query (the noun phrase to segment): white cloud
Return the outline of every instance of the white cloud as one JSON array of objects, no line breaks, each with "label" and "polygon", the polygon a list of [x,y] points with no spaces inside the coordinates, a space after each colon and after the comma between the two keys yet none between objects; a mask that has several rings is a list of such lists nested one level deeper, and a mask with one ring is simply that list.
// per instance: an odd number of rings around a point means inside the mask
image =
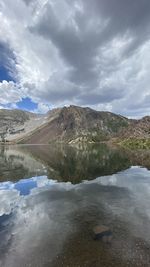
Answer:
[{"label": "white cloud", "polygon": [[0,216],[5,215],[3,214],[9,215],[13,210],[16,206],[17,202],[18,203],[20,196],[19,197],[19,192],[16,190],[10,190],[12,189],[6,190],[4,189],[3,191],[1,188],[0,193],[0,197],[1,201],[0,206]]},{"label": "white cloud", "polygon": [[[74,1],[70,4],[67,0],[58,1],[48,0],[43,1],[39,0],[17,0],[13,2],[10,0],[1,0],[0,25],[0,42],[9,47],[15,59],[10,61],[13,77],[17,82],[2,82],[0,85],[0,104],[5,105],[9,103],[15,103],[23,97],[31,97],[33,101],[39,103],[38,110],[42,112],[48,111],[48,106],[60,106],[70,104],[87,105],[97,109],[108,109],[112,111],[131,116],[149,114],[150,108],[146,104],[146,100],[145,96],[149,94],[149,89],[150,79],[148,71],[149,67],[149,53],[150,45],[148,31],[150,25],[150,21],[148,11],[150,6],[148,1],[143,2],[139,1],[136,2],[136,13],[134,5],[130,5],[129,0],[124,3],[118,0],[114,1],[113,7],[110,0],[105,1],[103,0],[99,1],[95,0],[93,4],[89,1],[85,1],[80,0]],[[126,19],[123,19],[124,14],[123,9],[129,10],[126,15]],[[135,13],[140,14],[140,19],[138,22]]]},{"label": "white cloud", "polygon": [[16,84],[12,81],[8,82],[4,80],[1,82],[0,83],[0,103],[3,105],[10,104],[8,103],[13,103],[17,102],[21,100],[22,91],[21,90],[18,86],[17,84]]},{"label": "white cloud", "polygon": [[36,111],[34,111],[42,114],[43,113],[47,113],[50,109],[49,105],[42,103],[38,103],[38,107]]},{"label": "white cloud", "polygon": [[[118,234],[117,240],[121,239],[125,246],[135,237],[142,238],[149,243],[149,237],[150,231],[149,227],[150,217],[150,189],[149,176],[150,172],[143,168],[135,167],[111,176],[100,177],[92,181],[84,181],[79,184],[63,183],[49,180],[44,177],[36,177],[31,179],[37,181],[38,187],[33,189],[29,196],[18,197],[17,192],[13,190],[0,190],[1,204],[0,214],[10,214],[14,206],[16,207],[15,212],[9,219],[9,224],[5,225],[6,230],[1,241],[1,245],[4,245],[5,235],[9,235],[11,241],[6,248],[6,255],[4,252],[1,258],[1,266],[21,266],[22,262],[26,265],[41,266],[47,263],[47,260],[52,261],[62,251],[65,242],[70,234],[73,235],[80,229],[83,217],[88,213],[90,205],[96,208],[97,218],[103,213],[106,221],[111,224],[110,218],[114,218],[120,222],[124,221],[124,226],[127,227],[129,234],[129,239],[123,239]],[[123,253],[121,247],[119,257]],[[112,222],[112,225],[115,229],[115,225]],[[77,213],[79,217],[77,220]],[[116,251],[118,252],[118,245]]]}]

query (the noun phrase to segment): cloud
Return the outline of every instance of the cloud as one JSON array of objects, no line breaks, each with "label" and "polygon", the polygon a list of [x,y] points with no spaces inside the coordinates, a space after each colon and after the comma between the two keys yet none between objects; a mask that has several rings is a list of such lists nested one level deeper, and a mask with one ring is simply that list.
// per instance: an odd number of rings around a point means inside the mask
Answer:
[{"label": "cloud", "polygon": [[[37,188],[32,189],[29,195],[25,196],[18,196],[17,191],[12,190],[5,188],[5,190],[0,190],[0,195],[3,207],[6,208],[0,210],[1,214],[9,214],[15,206],[15,211],[4,226],[3,231],[0,231],[1,245],[4,249],[4,245],[7,235],[7,240],[11,240],[5,249],[5,253],[1,256],[1,266],[21,266],[22,262],[26,265],[41,266],[55,259],[63,250],[66,240],[69,242],[70,237],[76,237],[81,229],[82,233],[84,224],[88,222],[89,233],[86,233],[90,239],[90,227],[93,227],[93,222],[104,222],[110,224],[112,228],[117,231],[117,225],[120,225],[120,222],[124,222],[123,230],[128,237],[124,239],[119,233],[117,236],[117,245],[120,240],[124,247],[131,242],[133,245],[133,240],[139,238],[148,241],[150,231],[149,227],[150,217],[149,192],[150,194],[149,173],[147,169],[137,167],[133,167],[125,171],[110,176],[100,177],[91,181],[83,181],[82,183],[74,185],[74,184],[49,180],[45,177],[37,177],[31,178],[37,182]],[[115,247],[116,240],[114,236],[113,248],[116,248],[116,255],[123,256],[122,245],[118,253],[119,246]],[[10,185],[3,184],[5,187]]]},{"label": "cloud", "polygon": [[[16,87],[20,87],[19,94],[20,98],[24,95],[29,97],[35,102],[41,103],[41,105],[60,106],[67,104],[87,105],[97,109],[101,109],[107,107],[112,111],[131,116],[142,115],[150,112],[149,108],[145,103],[146,99],[144,97],[148,94],[150,81],[148,70],[150,60],[149,56],[150,42],[150,20],[149,16],[150,8],[150,4],[149,0],[135,0],[131,1],[115,0],[96,0],[92,1],[74,0],[71,3],[66,0],[59,1],[47,0],[43,1],[39,0],[21,0],[14,3],[10,0],[2,0],[1,5],[0,22],[2,26],[0,30],[0,41],[4,46],[9,48],[9,53],[12,64],[7,64],[12,71],[14,77],[17,84]],[[8,94],[6,94],[3,101],[8,103]]]},{"label": "cloud", "polygon": [[41,103],[40,104],[39,102],[38,107],[36,111],[37,112],[41,113],[45,113],[49,111],[50,109],[48,105]]},{"label": "cloud", "polygon": [[6,82],[8,81],[2,80],[4,81],[0,82],[0,102],[2,105],[6,105],[8,104],[17,102],[21,100],[21,96],[22,92],[20,94],[20,88],[12,81]]},{"label": "cloud", "polygon": [[10,190],[1,189],[0,192],[1,201],[0,210],[0,216],[4,215],[8,215],[13,211],[13,207],[14,209],[16,204],[17,204],[20,197],[19,196],[19,192],[16,190],[8,189]]}]

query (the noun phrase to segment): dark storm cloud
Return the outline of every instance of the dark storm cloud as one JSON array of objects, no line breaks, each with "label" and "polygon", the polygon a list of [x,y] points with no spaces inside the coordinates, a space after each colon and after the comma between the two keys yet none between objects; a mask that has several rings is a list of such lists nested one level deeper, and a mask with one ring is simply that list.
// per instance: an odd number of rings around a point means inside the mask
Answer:
[{"label": "dark storm cloud", "polygon": [[96,92],[91,94],[84,94],[79,96],[79,101],[78,99],[80,105],[88,105],[90,103],[91,105],[95,105],[101,103],[101,104],[109,102],[111,102],[117,99],[121,99],[125,94],[125,90],[122,88],[121,88],[117,90],[113,88],[103,88],[103,91],[99,93]]},{"label": "dark storm cloud", "polygon": [[22,0],[28,5],[34,1],[35,0]]},{"label": "dark storm cloud", "polygon": [[70,79],[78,84],[95,82],[98,75],[92,70],[94,67],[94,62],[91,61],[96,55],[96,48],[98,47],[98,43],[93,41],[99,37],[92,33],[86,32],[78,33],[74,25],[70,21],[63,29],[61,26],[61,20],[58,20],[54,13],[54,12],[49,2],[45,7],[44,13],[37,25],[31,28],[32,32],[36,31],[39,35],[40,34],[46,38],[51,40],[54,44],[59,49],[60,55],[66,62],[71,68],[70,75]]},{"label": "dark storm cloud", "polygon": [[[87,78],[95,78],[96,74],[93,70],[94,64],[94,59],[97,54],[97,49],[104,45],[112,39],[120,35],[121,37],[128,32],[131,36],[133,40],[126,50],[127,54],[131,51],[133,52],[138,46],[150,37],[150,1],[146,0],[143,1],[139,0],[128,1],[118,0],[102,0],[96,1],[83,1],[78,3],[84,5],[83,13],[77,12],[74,17],[75,26],[70,20],[66,26],[62,28],[62,21],[55,15],[54,10],[49,2],[45,6],[43,15],[36,25],[31,30],[37,32],[46,38],[50,39],[56,45],[60,52],[60,54],[75,70],[81,77],[81,70],[83,73],[83,81]],[[99,17],[101,22],[108,20],[107,26],[100,32],[98,28],[102,26],[102,25],[97,24]],[[91,28],[87,25],[91,23]]]},{"label": "dark storm cloud", "polygon": [[[139,0],[132,0],[134,1],[126,0],[127,1],[121,0],[95,0],[97,1],[93,1],[94,10],[97,15],[101,14],[104,18],[106,18],[110,19],[110,22],[108,27],[104,34],[104,40],[105,42],[110,38],[117,35],[117,34],[122,35],[128,31],[131,35],[133,39],[133,41],[127,50],[129,53],[130,49],[132,51],[142,44],[145,40],[149,39],[150,35],[150,1],[146,0],[143,1]],[[88,5],[92,3],[88,0]],[[88,6],[87,7],[88,10]]]},{"label": "dark storm cloud", "polygon": [[[12,47],[16,58],[16,64],[14,64],[18,72],[18,84],[33,101],[47,103],[53,106],[60,105],[76,104],[92,106],[97,109],[109,108],[109,111],[120,113],[129,111],[129,115],[141,107],[145,108],[146,113],[150,111],[146,98],[149,92],[149,88],[150,80],[148,71],[150,67],[150,0],[144,0],[71,0],[24,0],[13,4],[12,10],[7,12],[8,5],[12,5],[11,0],[2,0],[3,12],[2,11],[0,38],[6,40],[8,46]],[[24,84],[28,85],[24,89]]]},{"label": "dark storm cloud", "polygon": [[[104,88],[100,87],[101,81],[102,79],[101,72],[105,72],[105,77],[115,71],[122,60],[132,55],[137,48],[141,45],[149,38],[150,30],[150,1],[148,0],[141,1],[141,0],[126,1],[120,0],[99,0],[89,1],[73,1],[74,7],[77,3],[82,10],[76,10],[73,17],[69,18],[67,23],[63,23],[65,19],[61,19],[61,13],[59,17],[56,11],[49,1],[45,6],[43,13],[37,23],[30,27],[30,31],[33,33],[39,34],[53,43],[57,47],[60,56],[66,63],[70,69],[68,73],[68,79],[77,85],[87,89],[84,95],[85,98],[79,102],[85,102],[86,104],[106,102],[111,102],[114,98],[119,99],[118,94],[114,94],[116,88],[112,85],[112,90],[105,93]],[[124,50],[122,51],[118,63],[115,57],[104,63],[103,55],[101,55],[101,49],[110,43],[116,38],[122,38],[127,35],[128,40],[131,36],[131,41],[126,46]],[[120,97],[122,97],[123,93],[119,93]],[[98,62],[97,61],[97,56],[99,57]],[[96,93],[93,92],[97,89]],[[102,88],[102,93],[100,92]]]},{"label": "dark storm cloud", "polygon": [[[138,28],[142,26],[142,24],[144,24],[149,21],[150,2],[147,0],[131,0],[133,1],[128,0],[124,1],[124,0],[96,0],[92,2],[92,5],[94,10],[97,14],[101,14],[105,17],[111,18],[113,25],[111,25],[111,28],[118,31],[122,30]],[[91,4],[91,0],[87,0],[85,3],[86,7],[89,8]]]},{"label": "dark storm cloud", "polygon": [[[38,97],[42,98],[44,97],[45,102],[51,102],[49,101],[53,102],[58,103],[56,102],[63,101],[65,99],[69,99],[70,101],[74,99],[77,95],[80,95],[80,91],[79,89],[75,87],[71,88],[71,87],[70,85],[70,90],[66,90],[65,88],[59,87],[57,91],[55,88],[55,90],[51,90],[50,94],[49,91],[50,90],[46,90],[43,97],[43,93],[41,89],[39,92],[40,93],[35,92]],[[47,83],[46,85],[48,89],[49,88],[51,87],[51,83]]]},{"label": "dark storm cloud", "polygon": [[140,109],[144,110],[142,109],[147,108],[150,106],[150,94],[147,95],[141,99],[137,99],[139,100],[136,102],[129,103],[128,107],[127,105],[128,109],[129,109],[133,111],[136,110]]}]

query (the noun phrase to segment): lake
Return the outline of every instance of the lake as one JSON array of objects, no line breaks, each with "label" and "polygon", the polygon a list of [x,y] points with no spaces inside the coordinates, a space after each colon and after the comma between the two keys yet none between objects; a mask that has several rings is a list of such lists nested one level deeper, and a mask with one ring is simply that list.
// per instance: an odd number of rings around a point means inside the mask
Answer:
[{"label": "lake", "polygon": [[[75,146],[53,145],[32,145],[0,146],[0,267],[7,267],[112,267],[122,267],[129,266],[146,267],[150,266],[150,158],[150,152],[124,150],[104,144],[96,145],[79,144]],[[108,243],[106,238],[94,239],[93,227],[105,225],[111,230],[112,236]]]}]

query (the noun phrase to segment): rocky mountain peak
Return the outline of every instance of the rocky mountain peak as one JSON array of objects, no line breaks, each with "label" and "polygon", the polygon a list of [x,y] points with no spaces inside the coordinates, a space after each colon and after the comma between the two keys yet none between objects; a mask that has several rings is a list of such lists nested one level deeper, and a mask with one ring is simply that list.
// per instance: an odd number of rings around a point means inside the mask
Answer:
[{"label": "rocky mountain peak", "polygon": [[116,137],[122,138],[135,137],[149,137],[150,133],[150,117],[147,116],[139,120],[131,120],[125,117],[110,112],[102,111],[97,111],[87,107],[82,107],[71,105],[71,106],[53,109],[44,115],[32,113],[20,110],[0,110],[0,131],[1,139],[9,141],[19,142],[26,143],[39,143],[64,142],[74,142],[79,141],[98,142],[110,139]]}]

